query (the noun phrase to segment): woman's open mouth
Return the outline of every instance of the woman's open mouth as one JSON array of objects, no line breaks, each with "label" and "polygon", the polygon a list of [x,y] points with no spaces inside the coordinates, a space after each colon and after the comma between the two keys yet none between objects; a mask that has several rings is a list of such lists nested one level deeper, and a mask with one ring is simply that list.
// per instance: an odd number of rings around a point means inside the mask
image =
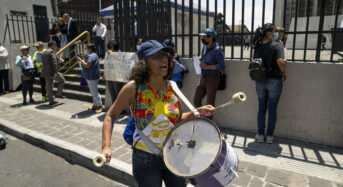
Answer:
[{"label": "woman's open mouth", "polygon": [[167,65],[163,65],[158,68],[161,70],[165,71],[169,68],[168,67]]}]

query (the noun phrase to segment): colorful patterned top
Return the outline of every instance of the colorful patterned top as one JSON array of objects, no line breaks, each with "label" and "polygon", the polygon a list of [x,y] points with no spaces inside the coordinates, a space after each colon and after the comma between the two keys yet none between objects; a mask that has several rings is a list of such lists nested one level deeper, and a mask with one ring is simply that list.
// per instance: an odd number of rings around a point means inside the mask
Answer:
[{"label": "colorful patterned top", "polygon": [[[158,148],[162,149],[163,143],[170,130],[174,127],[180,116],[180,112],[178,106],[178,98],[169,84],[165,90],[158,91],[154,89],[147,83],[138,85],[134,82],[135,86],[137,89],[137,96],[136,101],[131,106],[131,110],[133,113],[134,119],[138,127]],[[139,136],[139,135],[136,129],[133,136],[133,145],[135,145],[135,148],[151,153],[151,151],[147,145],[143,141]]]}]

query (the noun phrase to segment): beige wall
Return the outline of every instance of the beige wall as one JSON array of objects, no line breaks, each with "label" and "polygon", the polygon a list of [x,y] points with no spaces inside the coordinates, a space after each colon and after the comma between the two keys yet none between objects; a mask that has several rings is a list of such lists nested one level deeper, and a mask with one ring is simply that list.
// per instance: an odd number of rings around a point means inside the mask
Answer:
[{"label": "beige wall", "polygon": [[[339,147],[343,147],[343,84],[342,82],[343,64],[295,63],[290,62],[287,66],[288,70],[288,80],[284,83],[281,97],[278,108],[278,115],[275,133],[275,136],[290,139]],[[215,116],[214,121],[221,127],[242,131],[255,133],[257,129],[257,117],[258,105],[254,82],[250,78],[248,74],[248,62],[240,61],[228,61],[226,70],[228,77],[226,90],[217,92],[216,104],[217,106],[228,101],[235,92],[242,91],[247,94],[247,99],[246,103],[239,105],[232,105],[218,111]],[[187,59],[183,59],[183,64],[184,62],[191,72],[185,75],[183,92],[190,101],[193,102],[193,95],[199,77],[194,74],[194,69],[191,60]]]}]

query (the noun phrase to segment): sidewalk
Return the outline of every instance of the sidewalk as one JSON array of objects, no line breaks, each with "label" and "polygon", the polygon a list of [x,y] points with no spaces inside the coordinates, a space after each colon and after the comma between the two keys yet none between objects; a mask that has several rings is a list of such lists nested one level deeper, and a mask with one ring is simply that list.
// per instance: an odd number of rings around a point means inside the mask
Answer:
[{"label": "sidewalk", "polygon": [[[132,176],[131,165],[131,147],[125,143],[122,137],[122,133],[128,120],[128,116],[120,116],[115,123],[112,138],[112,159],[110,165],[102,168],[97,168],[92,165],[91,159],[101,151],[101,136],[102,122],[105,116],[105,113],[96,114],[86,109],[92,104],[90,103],[66,99],[60,99],[61,103],[59,105],[51,107],[46,103],[41,103],[37,102],[32,105],[22,106],[22,99],[21,92],[14,92],[0,97],[0,104],[2,109],[0,112],[0,129],[6,132],[60,156],[65,158],[69,163],[81,165],[97,172],[107,177],[115,180],[129,186],[136,186]],[[298,186],[314,186],[343,187],[343,150],[341,149],[281,139],[276,139],[274,144],[270,145],[254,143],[254,134],[244,133],[233,131],[226,129],[222,129],[231,143],[238,155],[240,160],[239,169],[238,173],[240,177],[235,179],[229,186]],[[40,97],[36,92],[33,99],[40,101]]]}]

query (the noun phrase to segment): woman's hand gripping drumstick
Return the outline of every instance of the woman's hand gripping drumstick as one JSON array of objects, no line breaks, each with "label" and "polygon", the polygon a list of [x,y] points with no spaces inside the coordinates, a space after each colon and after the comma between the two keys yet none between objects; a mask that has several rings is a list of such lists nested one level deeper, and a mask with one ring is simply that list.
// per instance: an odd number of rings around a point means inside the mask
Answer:
[{"label": "woman's hand gripping drumstick", "polygon": [[221,105],[215,108],[215,110],[218,110],[224,107],[228,106],[232,104],[238,104],[242,103],[246,101],[246,94],[242,92],[239,92],[235,93],[232,97],[232,99],[228,102]]}]

